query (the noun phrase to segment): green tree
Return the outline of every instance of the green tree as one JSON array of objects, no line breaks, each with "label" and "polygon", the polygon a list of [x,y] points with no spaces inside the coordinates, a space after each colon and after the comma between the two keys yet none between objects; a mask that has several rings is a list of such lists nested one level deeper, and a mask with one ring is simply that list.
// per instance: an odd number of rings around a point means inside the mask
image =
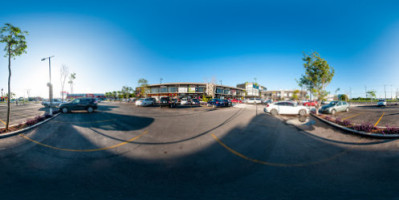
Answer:
[{"label": "green tree", "polygon": [[133,92],[134,91],[132,87],[127,86],[123,86],[121,91],[123,95],[125,98],[129,98]]},{"label": "green tree", "polygon": [[[11,88],[10,83],[11,85],[11,58],[15,59],[16,57],[21,55],[26,52],[27,45],[26,40],[26,36],[29,33],[25,31],[21,31],[21,29],[10,24],[6,23],[0,30],[0,43],[5,43],[5,46],[4,51],[6,52],[5,57],[8,57],[8,69],[9,73],[8,80],[8,99],[10,100]],[[5,128],[7,132],[9,128],[10,112],[10,101],[7,102],[7,112],[6,126]]]},{"label": "green tree", "polygon": [[371,91],[367,91],[366,93],[369,97],[374,98],[376,98],[376,91],[374,90],[369,90]]},{"label": "green tree", "polygon": [[138,80],[138,84],[140,88],[140,97],[144,97],[146,95],[146,91],[148,86],[148,81],[146,79],[142,78]]},{"label": "green tree", "polygon": [[292,99],[296,101],[299,100],[299,96],[298,95],[300,91],[298,90],[294,90],[293,92]]},{"label": "green tree", "polygon": [[341,96],[340,94],[339,100],[344,101],[348,101],[349,99],[347,95],[346,94],[342,94]]},{"label": "green tree", "polygon": [[317,97],[318,103],[316,107],[316,112],[318,115],[318,110],[320,106],[321,101],[327,97],[328,93],[325,89],[331,81],[334,75],[335,71],[327,62],[325,59],[321,58],[317,52],[313,52],[313,53],[309,55],[305,54],[303,58],[305,71],[305,75],[303,75],[298,82],[300,87],[306,87],[310,91]]}]

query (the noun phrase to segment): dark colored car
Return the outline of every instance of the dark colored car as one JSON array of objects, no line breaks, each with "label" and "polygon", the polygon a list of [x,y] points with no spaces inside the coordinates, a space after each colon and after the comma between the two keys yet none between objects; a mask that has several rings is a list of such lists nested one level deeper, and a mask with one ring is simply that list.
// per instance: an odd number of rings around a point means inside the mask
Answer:
[{"label": "dark colored car", "polygon": [[60,111],[61,111],[64,113],[66,113],[77,110],[86,110],[90,113],[95,112],[93,111],[97,109],[97,102],[95,98],[79,98],[70,102],[61,104],[59,107]]},{"label": "dark colored car", "polygon": [[172,108],[176,107],[176,104],[177,100],[173,99],[168,98],[170,97],[161,97],[160,101],[159,102],[161,107],[166,106],[170,107],[171,108]]},{"label": "dark colored car", "polygon": [[192,105],[200,105],[200,101],[197,99],[192,99],[191,102]]},{"label": "dark colored car", "polygon": [[232,102],[229,100],[224,99],[223,101],[222,99],[223,105],[224,107],[228,107],[232,106]]},{"label": "dark colored car", "polygon": [[210,106],[215,107],[222,107],[226,104],[220,99],[211,99],[211,100],[207,102],[207,106],[210,107]]}]

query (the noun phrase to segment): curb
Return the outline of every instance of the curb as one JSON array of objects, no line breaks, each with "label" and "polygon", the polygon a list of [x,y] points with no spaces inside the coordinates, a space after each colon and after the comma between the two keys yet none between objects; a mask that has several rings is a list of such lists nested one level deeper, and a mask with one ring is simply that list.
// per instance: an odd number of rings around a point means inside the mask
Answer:
[{"label": "curb", "polygon": [[343,130],[354,133],[360,135],[369,137],[380,138],[399,138],[399,134],[387,134],[371,133],[362,131],[358,131],[344,126],[339,125],[324,119],[315,115],[316,114],[311,113],[312,116],[330,125]]},{"label": "curb", "polygon": [[0,134],[0,138],[4,138],[12,136],[29,130],[39,126],[42,124],[43,124],[53,119],[62,113],[59,113],[55,115],[54,116],[43,121],[28,127],[24,128],[20,130],[15,131],[3,134]]}]

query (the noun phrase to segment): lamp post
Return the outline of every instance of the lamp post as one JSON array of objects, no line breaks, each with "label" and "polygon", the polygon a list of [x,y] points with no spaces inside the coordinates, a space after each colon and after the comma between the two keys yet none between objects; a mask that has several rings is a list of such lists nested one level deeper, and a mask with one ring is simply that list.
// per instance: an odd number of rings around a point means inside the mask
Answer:
[{"label": "lamp post", "polygon": [[51,115],[53,114],[52,109],[52,103],[53,101],[52,96],[53,92],[52,91],[51,76],[51,58],[55,56],[49,56],[51,57],[42,58],[41,61],[44,61],[48,59],[49,61],[49,83],[47,85],[49,88],[49,95],[50,105],[49,114]]}]

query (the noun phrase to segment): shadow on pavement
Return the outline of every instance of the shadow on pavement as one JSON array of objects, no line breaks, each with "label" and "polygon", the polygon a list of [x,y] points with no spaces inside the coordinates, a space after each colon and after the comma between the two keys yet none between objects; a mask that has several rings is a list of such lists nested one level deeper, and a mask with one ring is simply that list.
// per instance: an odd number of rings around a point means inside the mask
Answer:
[{"label": "shadow on pavement", "polygon": [[[399,158],[395,156],[381,156],[379,152],[351,150],[317,139],[307,134],[300,134],[296,128],[287,125],[279,119],[263,114],[254,116],[246,126],[234,126],[226,132],[215,135],[220,142],[213,138],[212,132],[229,123],[240,120],[240,113],[235,113],[218,125],[194,137],[173,141],[166,141],[162,143],[131,143],[116,149],[87,153],[58,151],[34,144],[25,152],[11,151],[9,155],[0,157],[1,172],[0,192],[4,199],[180,199],[309,199],[338,198],[353,196],[366,198],[378,193],[378,198],[396,197],[399,184],[396,180],[399,170],[392,167],[399,165]],[[77,122],[61,126],[50,123],[43,125],[38,135],[50,133],[42,142],[75,148],[94,147],[93,139],[89,139],[88,135],[79,131],[79,127],[92,127]],[[104,125],[99,125],[98,129],[111,130],[135,130],[142,129],[151,124],[153,119],[104,113],[88,115],[94,119],[116,119],[116,127],[108,128]],[[380,167],[386,167],[390,170],[373,171]],[[184,152],[175,157],[170,152]],[[69,115],[65,115],[65,119],[69,119]],[[193,150],[196,145],[201,147]],[[101,140],[100,136],[95,140]]]}]

